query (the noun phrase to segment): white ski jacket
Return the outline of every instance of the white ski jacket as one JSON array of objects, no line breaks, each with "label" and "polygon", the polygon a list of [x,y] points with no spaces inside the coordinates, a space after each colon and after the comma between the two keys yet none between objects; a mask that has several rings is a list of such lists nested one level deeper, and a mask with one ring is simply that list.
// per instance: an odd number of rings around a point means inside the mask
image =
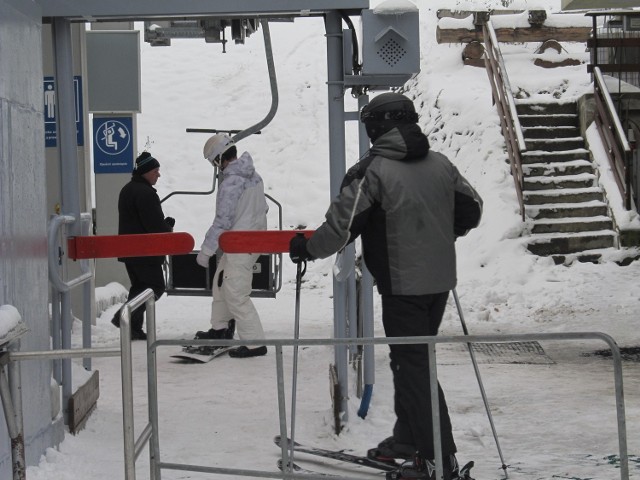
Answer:
[{"label": "white ski jacket", "polygon": [[264,185],[262,179],[255,169],[252,158],[248,152],[244,152],[240,157],[229,163],[222,173],[222,177],[216,199],[216,213],[212,224],[207,232],[201,248],[202,253],[208,256],[214,255],[218,248],[218,241],[220,236],[224,231],[233,230],[263,230],[267,228],[267,220],[266,216],[268,209],[264,193]]}]

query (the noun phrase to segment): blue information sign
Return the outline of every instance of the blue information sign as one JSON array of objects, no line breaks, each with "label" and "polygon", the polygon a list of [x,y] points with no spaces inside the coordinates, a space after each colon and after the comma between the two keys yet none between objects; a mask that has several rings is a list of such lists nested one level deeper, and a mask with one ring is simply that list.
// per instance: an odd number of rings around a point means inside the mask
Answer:
[{"label": "blue information sign", "polygon": [[[54,77],[49,76],[44,78],[44,112],[45,134],[45,147],[57,147],[57,129],[56,125],[57,105],[57,97]],[[75,119],[77,134],[77,145],[80,146],[84,145],[84,129],[82,111],[83,113],[82,94],[82,80],[80,76],[74,76]]]},{"label": "blue information sign", "polygon": [[117,117],[93,117],[93,138],[94,170],[95,174],[102,173],[131,173],[133,169],[132,116],[119,116]]}]

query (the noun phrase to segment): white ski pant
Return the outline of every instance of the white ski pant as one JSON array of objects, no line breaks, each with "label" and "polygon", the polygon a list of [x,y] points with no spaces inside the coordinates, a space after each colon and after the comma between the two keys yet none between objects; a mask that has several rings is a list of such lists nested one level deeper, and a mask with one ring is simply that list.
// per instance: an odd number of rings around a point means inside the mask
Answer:
[{"label": "white ski pant", "polygon": [[250,297],[252,288],[253,266],[260,255],[254,254],[223,254],[218,265],[213,279],[212,296],[211,325],[214,330],[227,328],[229,320],[235,319],[237,332],[240,339],[253,340],[265,338],[259,315]]}]

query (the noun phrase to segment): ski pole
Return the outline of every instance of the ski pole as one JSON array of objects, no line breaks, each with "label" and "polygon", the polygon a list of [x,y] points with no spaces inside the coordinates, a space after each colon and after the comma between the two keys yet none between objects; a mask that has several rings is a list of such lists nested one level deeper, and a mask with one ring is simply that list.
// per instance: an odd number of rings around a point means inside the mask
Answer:
[{"label": "ski pole", "polygon": [[[293,460],[295,440],[295,420],[296,402],[297,380],[298,346],[296,343],[293,350],[293,363],[292,386],[291,420],[291,424],[290,445],[289,443],[290,453],[289,458],[292,466],[293,464]],[[300,299],[301,280],[306,271],[307,262],[301,262],[297,264],[296,283],[295,308],[294,335],[295,340],[299,340]]]},{"label": "ski pole", "polygon": [[[471,343],[467,342],[467,346],[473,365],[481,394],[487,414],[502,466],[505,476],[505,478],[509,478],[507,470],[507,466],[504,459],[499,442],[493,419],[488,402],[485,390],[481,378],[479,369]],[[464,318],[460,302],[456,291],[454,288],[452,291],[458,312],[462,327],[465,336],[469,335]]]}]

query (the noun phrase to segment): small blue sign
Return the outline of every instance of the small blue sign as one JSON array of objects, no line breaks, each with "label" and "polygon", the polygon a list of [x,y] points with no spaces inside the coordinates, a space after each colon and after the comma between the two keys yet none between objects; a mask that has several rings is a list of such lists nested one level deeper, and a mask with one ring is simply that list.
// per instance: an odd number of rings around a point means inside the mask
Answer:
[{"label": "small blue sign", "polygon": [[[45,134],[45,147],[57,147],[57,129],[56,125],[57,105],[57,97],[54,77],[49,76],[44,78],[44,112]],[[84,146],[84,128],[82,112],[83,112],[82,95],[82,80],[80,76],[74,76],[75,119],[77,134],[77,146]]]},{"label": "small blue sign", "polygon": [[133,169],[132,116],[120,116],[118,117],[93,117],[93,138],[94,170],[95,174],[102,173],[131,173]]}]

